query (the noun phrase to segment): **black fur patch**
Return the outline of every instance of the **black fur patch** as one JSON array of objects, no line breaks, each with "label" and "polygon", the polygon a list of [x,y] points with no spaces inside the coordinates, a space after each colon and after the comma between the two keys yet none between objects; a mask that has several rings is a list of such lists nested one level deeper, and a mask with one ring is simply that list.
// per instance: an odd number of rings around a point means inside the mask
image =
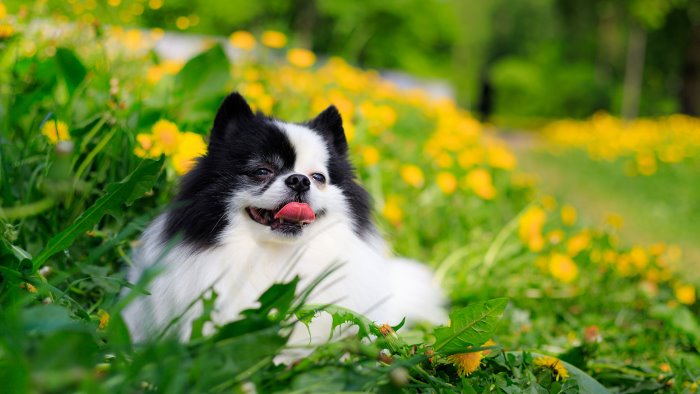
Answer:
[{"label": "black fur patch", "polygon": [[[272,166],[276,173],[285,173],[293,169],[296,153],[285,133],[271,119],[261,114],[254,114],[242,96],[234,92],[224,100],[216,116],[212,130],[207,154],[199,159],[195,167],[182,178],[179,193],[173,202],[167,216],[164,242],[181,233],[183,241],[196,249],[200,249],[215,246],[221,233],[229,223],[226,217],[227,205],[232,196],[239,191],[260,185],[254,176],[255,170],[261,166]],[[342,127],[342,121],[335,107],[330,107],[306,125],[321,135],[329,144],[330,157],[328,166],[331,183],[341,188],[352,210],[356,233],[361,236],[374,230],[369,216],[371,209],[369,194],[356,183],[355,174],[347,155],[347,144]],[[271,178],[262,190],[264,191],[275,178]]]}]

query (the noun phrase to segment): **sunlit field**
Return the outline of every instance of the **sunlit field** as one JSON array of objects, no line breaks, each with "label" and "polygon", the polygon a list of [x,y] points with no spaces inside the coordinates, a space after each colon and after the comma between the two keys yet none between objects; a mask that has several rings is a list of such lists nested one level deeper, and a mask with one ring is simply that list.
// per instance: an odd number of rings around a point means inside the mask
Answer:
[{"label": "sunlit field", "polygon": [[[168,33],[160,29],[140,29],[27,11],[13,13],[0,3],[0,379],[3,392],[279,392],[364,391],[588,393],[600,392],[696,392],[700,373],[700,328],[697,299],[700,238],[700,119],[680,115],[627,122],[603,113],[583,121],[550,121],[537,136],[538,152],[515,153],[492,124],[484,124],[449,98],[437,99],[418,89],[399,88],[371,71],[291,45],[286,35],[272,29],[256,35],[242,29],[222,38],[202,37],[195,57],[185,60],[160,58],[154,49]],[[178,180],[206,150],[208,134],[219,102],[231,91],[241,92],[256,110],[290,121],[305,121],[333,103],[340,111],[359,179],[373,197],[376,220],[395,253],[430,264],[451,302],[450,321],[439,327],[402,327],[395,322],[371,321],[352,310],[303,305],[305,291],[293,280],[270,289],[259,307],[209,337],[202,336],[201,325],[211,318],[207,307],[187,344],[164,338],[134,345],[119,314],[134,297],[119,297],[125,287],[141,290],[146,283],[128,283],[124,278],[140,233],[164,208],[177,189]],[[334,323],[359,326],[358,334],[331,341],[295,365],[275,365],[272,359],[286,348],[285,329],[298,320],[306,323],[319,313],[331,313]],[[591,191],[610,195],[611,205],[599,206],[589,198]],[[579,168],[575,180],[561,169]]]}]

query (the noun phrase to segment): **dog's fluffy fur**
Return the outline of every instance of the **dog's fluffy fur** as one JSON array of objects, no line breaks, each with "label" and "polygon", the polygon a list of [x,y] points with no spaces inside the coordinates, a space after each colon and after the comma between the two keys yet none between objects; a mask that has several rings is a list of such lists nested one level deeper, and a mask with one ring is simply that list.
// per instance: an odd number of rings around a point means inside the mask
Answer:
[{"label": "dog's fluffy fur", "polygon": [[[241,311],[254,306],[259,295],[273,283],[299,275],[303,286],[336,262],[341,266],[313,292],[309,302],[319,304],[334,303],[365,314],[374,321],[396,323],[404,317],[410,322],[425,320],[435,323],[445,322],[442,292],[433,284],[431,272],[423,265],[407,260],[391,258],[371,221],[371,208],[368,194],[357,182],[348,157],[348,149],[340,115],[333,105],[305,124],[288,123],[253,113],[243,97],[235,92],[225,99],[215,118],[207,153],[182,180],[180,192],[169,208],[149,226],[134,257],[135,265],[129,272],[129,280],[136,281],[146,269],[157,264],[164,270],[149,286],[150,296],[139,297],[124,310],[124,317],[135,341],[143,341],[164,329],[174,317],[184,314],[171,331],[183,340],[189,339],[192,321],[203,311],[200,304],[185,312],[189,305],[212,287],[218,295],[213,320],[217,325],[235,320]],[[308,204],[316,216],[312,223],[278,220],[271,218],[285,204],[291,201]],[[311,326],[312,337],[328,338],[329,322],[323,320]],[[295,330],[291,342],[308,343],[307,330]],[[292,187],[288,179],[295,174],[307,185],[306,189]]]}]

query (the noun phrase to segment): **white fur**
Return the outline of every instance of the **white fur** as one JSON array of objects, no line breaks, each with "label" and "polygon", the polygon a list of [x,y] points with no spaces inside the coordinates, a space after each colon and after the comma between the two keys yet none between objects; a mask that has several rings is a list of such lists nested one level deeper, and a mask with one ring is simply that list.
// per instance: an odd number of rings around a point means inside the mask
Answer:
[{"label": "white fur", "polygon": [[[262,196],[244,192],[238,193],[229,202],[228,225],[219,238],[220,246],[193,253],[187,246],[177,245],[166,254],[160,241],[167,213],[155,220],[144,234],[141,246],[134,257],[135,266],[129,273],[129,281],[136,281],[146,269],[160,259],[164,270],[149,286],[150,296],[140,297],[126,308],[123,314],[135,341],[142,341],[161,331],[172,318],[184,312],[190,303],[211,287],[218,293],[214,322],[218,325],[235,320],[241,311],[255,306],[258,296],[272,284],[299,275],[302,288],[332,265],[340,263],[340,267],[313,292],[309,302],[319,304],[334,303],[364,314],[378,323],[397,323],[405,316],[410,321],[425,320],[443,324],[447,318],[442,307],[444,300],[440,291],[432,282],[432,275],[425,266],[411,261],[389,258],[381,239],[362,240],[352,229],[351,213],[341,190],[329,183],[322,184],[312,181],[309,202],[314,211],[326,210],[327,214],[305,228],[302,235],[294,238],[284,238],[250,219],[243,209],[248,206],[272,209],[279,204],[279,198],[285,189],[284,176],[280,177]],[[305,127],[280,122],[279,126],[286,132],[297,153],[294,172],[308,175],[318,171],[328,177],[327,167],[328,151],[321,137]],[[201,314],[203,306],[197,305],[183,316],[176,334],[183,340],[189,339],[192,320]],[[312,342],[317,343],[329,336],[330,320],[321,318],[311,326]],[[307,331],[296,329],[291,338],[291,344],[310,343]]]}]

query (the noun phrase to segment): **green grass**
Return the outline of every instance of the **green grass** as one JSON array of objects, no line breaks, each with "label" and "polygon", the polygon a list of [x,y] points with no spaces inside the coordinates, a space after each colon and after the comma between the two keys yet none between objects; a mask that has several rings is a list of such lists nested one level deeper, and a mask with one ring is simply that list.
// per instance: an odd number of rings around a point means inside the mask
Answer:
[{"label": "green grass", "polygon": [[617,213],[623,217],[624,225],[620,232],[622,240],[628,244],[649,244],[660,242],[679,245],[684,251],[683,265],[680,269],[687,268],[687,272],[696,276],[700,267],[700,167],[691,165],[662,166],[657,173],[651,176],[625,176],[623,162],[599,162],[590,160],[583,152],[568,152],[564,154],[554,154],[544,148],[517,148],[517,153],[523,169],[536,175],[540,192],[557,196],[579,208],[579,218],[590,223],[602,223],[608,214]]}]

